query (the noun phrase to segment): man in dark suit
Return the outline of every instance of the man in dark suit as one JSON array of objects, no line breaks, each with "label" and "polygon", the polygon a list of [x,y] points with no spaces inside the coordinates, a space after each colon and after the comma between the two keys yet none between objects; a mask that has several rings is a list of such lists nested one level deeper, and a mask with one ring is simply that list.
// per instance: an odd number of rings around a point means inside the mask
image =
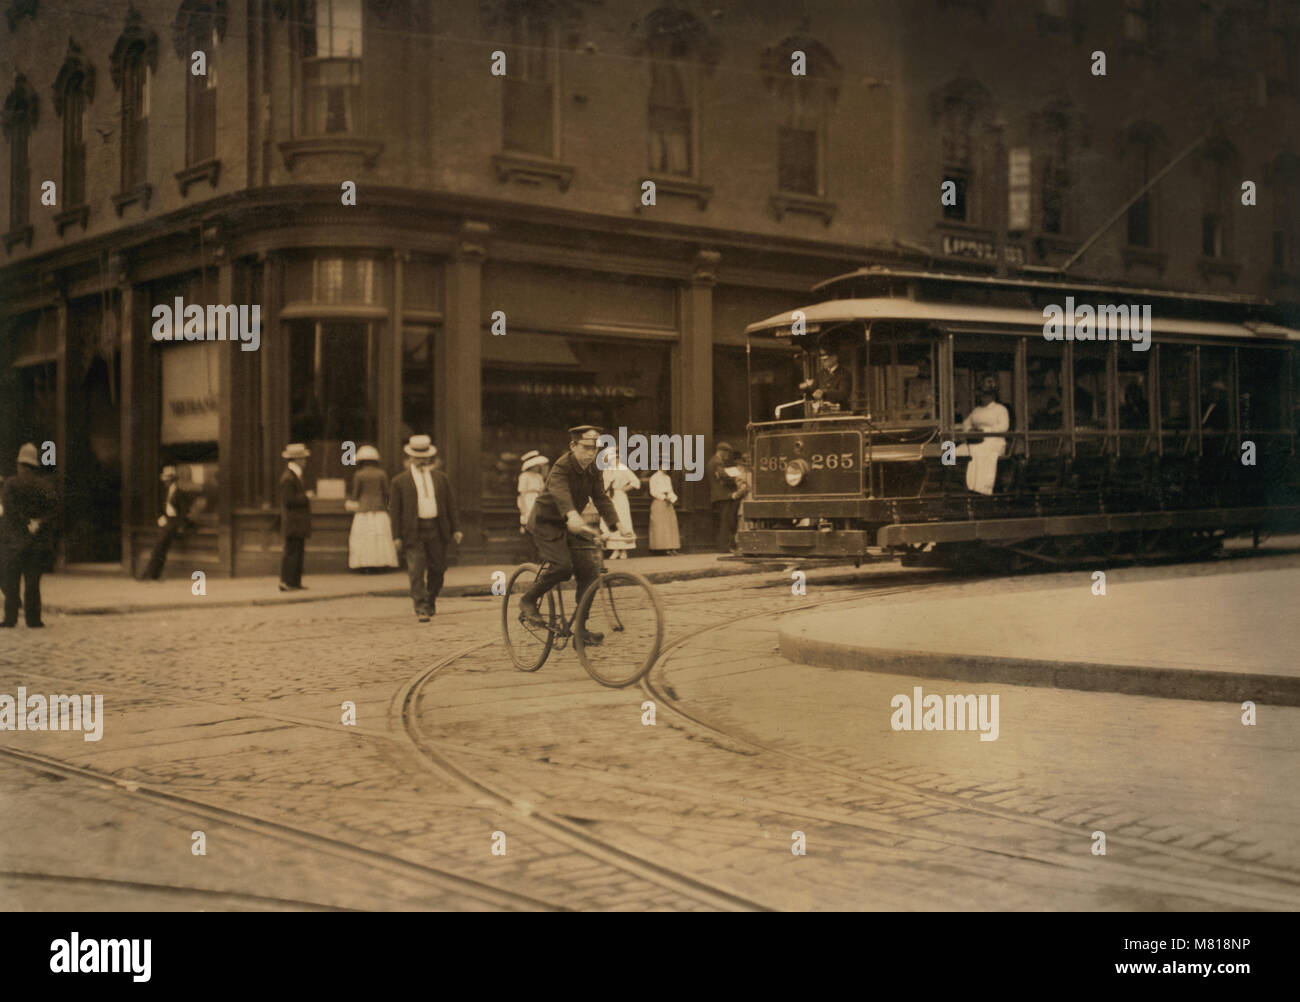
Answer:
[{"label": "man in dark suit", "polygon": [[289,461],[286,470],[279,481],[278,498],[281,507],[280,524],[284,540],[279,591],[306,590],[301,583],[306,539],[311,536],[311,522],[310,501],[304,483],[304,462],[311,453],[301,442],[288,445],[281,456]]},{"label": "man in dark suit", "polygon": [[181,490],[178,484],[176,467],[165,466],[159,478],[166,486],[163,514],[159,516],[157,524],[164,531],[154,547],[147,565],[142,575],[143,580],[160,580],[170,548],[175,539],[191,530],[194,526],[189,516],[196,499],[194,494]]},{"label": "man in dark suit", "polygon": [[[634,539],[629,527],[620,528],[617,512],[603,485],[603,474],[595,462],[601,433],[598,427],[584,425],[569,429],[571,449],[555,463],[529,514],[527,529],[534,539],[542,560],[549,563],[548,569],[536,579],[532,587],[521,599],[520,615],[522,620],[543,629],[548,625],[539,608],[540,599],[549,589],[576,576],[577,597],[581,597],[600,572],[599,530],[586,524],[581,514],[590,501],[612,531],[620,531],[624,540]],[[603,642],[603,634],[587,631],[585,622],[576,624],[588,646]]]},{"label": "man in dark suit", "polygon": [[706,464],[706,478],[709,484],[711,501],[717,534],[716,545],[719,552],[732,552],[734,548],[740,501],[748,491],[747,487],[741,485],[725,471],[734,464],[734,450],[728,442],[719,442],[714,455]]},{"label": "man in dark suit", "polygon": [[40,576],[52,567],[54,551],[54,524],[57,507],[57,496],[54,488],[39,475],[39,461],[36,445],[28,443],[21,447],[18,457],[18,473],[4,482],[0,504],[4,512],[0,525],[0,546],[4,552],[4,617],[0,627],[14,627],[17,623],[20,579],[24,586],[23,603],[26,625],[30,628],[43,628],[40,586]]},{"label": "man in dark suit", "polygon": [[849,371],[840,365],[838,353],[833,347],[823,347],[819,353],[820,369],[815,379],[807,380],[800,384],[800,390],[812,389],[812,398],[817,401],[836,404],[842,409],[848,407],[852,388],[852,380]]},{"label": "man in dark suit", "polygon": [[436,599],[443,585],[446,566],[446,546],[450,539],[459,544],[463,537],[458,525],[457,511],[449,480],[445,474],[433,467],[437,450],[428,435],[415,435],[404,447],[404,451],[411,459],[410,468],[393,478],[390,492],[389,513],[396,550],[405,553],[414,610],[419,622],[427,623],[436,612]]}]

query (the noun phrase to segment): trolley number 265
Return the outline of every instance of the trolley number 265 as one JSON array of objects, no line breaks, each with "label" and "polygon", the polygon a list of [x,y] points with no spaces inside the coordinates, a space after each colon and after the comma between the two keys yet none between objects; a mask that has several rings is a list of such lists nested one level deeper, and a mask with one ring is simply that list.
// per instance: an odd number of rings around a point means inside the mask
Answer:
[{"label": "trolley number 265", "polygon": [[[838,453],[814,454],[808,457],[809,467],[814,470],[822,470],[853,469],[855,465],[854,455],[850,452]],[[760,470],[767,471],[782,471],[790,460],[785,456],[777,457],[760,457]]]}]

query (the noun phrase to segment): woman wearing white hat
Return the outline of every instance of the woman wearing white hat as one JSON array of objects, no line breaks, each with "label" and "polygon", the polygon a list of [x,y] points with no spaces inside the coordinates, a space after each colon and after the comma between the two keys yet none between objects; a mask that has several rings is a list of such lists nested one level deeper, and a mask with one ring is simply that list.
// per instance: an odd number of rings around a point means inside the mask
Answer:
[{"label": "woman wearing white hat", "polygon": [[369,572],[398,566],[394,546],[388,509],[389,495],[389,480],[380,466],[380,454],[374,446],[364,444],[356,453],[358,468],[352,481],[346,506],[349,510],[355,512],[349,536],[349,567]]},{"label": "woman wearing white hat", "polygon": [[[613,502],[620,526],[630,534],[634,531],[628,496],[629,491],[640,489],[641,482],[635,473],[618,461],[617,451],[611,448],[605,451],[603,462],[603,483],[606,493]],[[610,559],[626,559],[628,551],[636,548],[635,535],[628,539],[612,538],[605,544],[611,552]],[[607,535],[610,530],[602,518],[601,527]]]},{"label": "woman wearing white hat", "polygon": [[520,532],[524,532],[530,514],[537,497],[544,488],[549,468],[549,459],[534,449],[521,455],[521,469],[517,484],[517,506],[520,513]]}]

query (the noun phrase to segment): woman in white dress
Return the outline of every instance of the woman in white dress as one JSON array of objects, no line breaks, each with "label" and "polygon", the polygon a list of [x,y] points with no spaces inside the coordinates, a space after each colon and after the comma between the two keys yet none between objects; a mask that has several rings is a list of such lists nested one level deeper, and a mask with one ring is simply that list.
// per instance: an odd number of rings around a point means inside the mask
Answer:
[{"label": "woman in white dress", "polygon": [[668,555],[676,555],[681,546],[675,508],[678,498],[674,491],[670,475],[661,467],[650,478],[649,489],[652,499],[650,517],[649,550],[654,551],[667,551]]},{"label": "woman in white dress", "polygon": [[357,450],[358,470],[354,476],[345,506],[349,510],[355,512],[349,538],[349,568],[367,571],[397,567],[388,509],[389,480],[380,467],[380,455],[373,446],[366,445]]},{"label": "woman in white dress", "polygon": [[[611,498],[618,516],[620,528],[632,531],[633,525],[628,496],[628,491],[641,489],[640,479],[625,466],[618,462],[616,451],[612,448],[606,451],[604,462],[603,481],[606,492]],[[636,545],[635,541],[627,542],[614,537],[606,545],[611,552],[610,559],[626,559],[628,551],[634,549]],[[609,528],[602,518],[601,523],[602,532],[609,533]]]}]

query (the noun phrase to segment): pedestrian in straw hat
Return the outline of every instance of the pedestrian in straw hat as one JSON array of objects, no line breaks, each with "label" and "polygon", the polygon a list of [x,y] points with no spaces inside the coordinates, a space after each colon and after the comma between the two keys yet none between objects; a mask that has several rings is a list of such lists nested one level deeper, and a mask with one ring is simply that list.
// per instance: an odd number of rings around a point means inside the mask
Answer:
[{"label": "pedestrian in straw hat", "polygon": [[162,469],[160,480],[166,487],[163,512],[157,519],[158,527],[163,530],[154,547],[142,576],[142,580],[160,580],[170,548],[175,539],[187,532],[193,525],[189,517],[197,495],[181,490],[179,486],[176,467],[168,465]]},{"label": "pedestrian in straw hat", "polygon": [[412,460],[408,469],[394,477],[390,491],[389,512],[396,551],[405,553],[414,610],[419,622],[428,622],[436,612],[436,599],[442,587],[445,573],[447,543],[453,539],[458,545],[464,537],[459,529],[455,501],[448,477],[434,466],[437,450],[428,435],[411,436],[403,451]]},{"label": "pedestrian in straw hat", "polygon": [[301,582],[304,562],[305,540],[311,536],[311,521],[310,502],[304,482],[304,462],[311,454],[303,443],[292,443],[281,454],[289,462],[279,481],[278,494],[281,509],[280,524],[284,540],[280,577],[280,591],[305,590]]},{"label": "pedestrian in straw hat", "polygon": [[538,559],[536,549],[527,533],[526,526],[537,497],[545,487],[546,479],[549,472],[549,459],[535,450],[523,454],[520,458],[521,468],[517,484],[517,505],[520,515],[520,533],[525,535],[530,543],[531,559]]},{"label": "pedestrian in straw hat", "polygon": [[349,539],[349,567],[367,572],[398,567],[394,546],[388,509],[389,495],[389,479],[380,467],[380,454],[373,445],[363,445],[356,453],[358,468],[353,478],[346,507],[354,513]]},{"label": "pedestrian in straw hat", "polygon": [[19,450],[17,474],[5,481],[0,503],[5,513],[0,521],[0,549],[3,553],[4,618],[0,626],[13,628],[17,623],[20,581],[24,585],[23,604],[26,625],[30,628],[43,628],[40,586],[40,576],[52,568],[54,549],[54,523],[58,502],[55,490],[38,472],[40,465],[36,445],[27,442]]}]

